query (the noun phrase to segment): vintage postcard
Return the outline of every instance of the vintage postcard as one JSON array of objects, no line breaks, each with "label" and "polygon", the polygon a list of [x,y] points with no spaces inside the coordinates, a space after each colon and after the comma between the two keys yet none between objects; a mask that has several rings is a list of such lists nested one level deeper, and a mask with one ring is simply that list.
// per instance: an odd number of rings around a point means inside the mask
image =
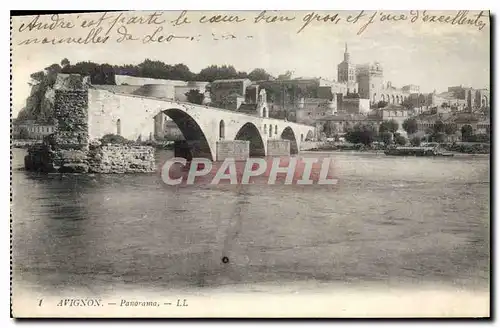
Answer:
[{"label": "vintage postcard", "polygon": [[18,12],[11,15],[12,100],[11,311],[14,318],[117,318],[121,317],[200,318],[355,318],[490,317],[490,147],[491,143],[490,38],[490,11],[433,11],[429,10],[263,11],[125,11],[28,15]]}]

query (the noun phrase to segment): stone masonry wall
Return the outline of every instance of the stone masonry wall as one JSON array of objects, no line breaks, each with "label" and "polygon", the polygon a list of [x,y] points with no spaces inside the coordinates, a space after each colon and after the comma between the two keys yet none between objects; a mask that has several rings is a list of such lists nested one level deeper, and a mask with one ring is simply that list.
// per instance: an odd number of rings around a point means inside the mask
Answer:
[{"label": "stone masonry wall", "polygon": [[106,145],[90,145],[88,159],[89,167],[89,172],[98,173],[143,173],[154,172],[156,171],[155,160],[155,151],[153,147],[147,146],[112,144]]},{"label": "stone masonry wall", "polygon": [[290,154],[290,141],[288,140],[284,140],[270,139],[272,140],[268,140],[267,145],[268,143],[267,151],[268,149],[267,155],[270,156],[289,156]]},{"label": "stone masonry wall", "polygon": [[55,99],[54,116],[56,120],[55,141],[59,148],[85,149],[88,145],[88,118],[87,114],[88,102],[88,93],[84,90],[55,90]]},{"label": "stone masonry wall", "polygon": [[64,88],[54,90],[54,115],[56,126],[55,131],[48,142],[52,155],[54,168],[61,172],[67,172],[84,173],[88,171],[87,154],[89,138],[88,135],[88,93],[85,89],[79,90],[69,90]]},{"label": "stone masonry wall", "polygon": [[217,142],[217,148],[216,161],[222,161],[227,158],[231,158],[237,160],[244,160],[249,157],[250,145],[250,141],[236,140],[222,140]]}]

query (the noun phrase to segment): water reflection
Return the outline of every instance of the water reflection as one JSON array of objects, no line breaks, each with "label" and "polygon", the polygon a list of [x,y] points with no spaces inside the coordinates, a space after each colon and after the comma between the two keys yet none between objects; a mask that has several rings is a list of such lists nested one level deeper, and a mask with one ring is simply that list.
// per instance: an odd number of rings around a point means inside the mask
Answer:
[{"label": "water reflection", "polygon": [[[364,284],[373,281],[386,285],[395,283],[414,284],[437,281],[460,286],[487,286],[489,282],[489,166],[488,158],[440,159],[389,159],[383,156],[334,155],[341,175],[337,186],[266,186],[258,185],[236,186],[204,186],[164,187],[158,174],[134,175],[42,175],[19,171],[13,171],[13,250],[15,282],[40,288],[86,288],[90,291],[129,287],[136,288],[212,287],[227,284],[247,284],[257,282],[286,283],[299,280],[308,280]],[[22,164],[22,156],[14,153],[14,168]],[[159,153],[159,163],[170,155]]]}]

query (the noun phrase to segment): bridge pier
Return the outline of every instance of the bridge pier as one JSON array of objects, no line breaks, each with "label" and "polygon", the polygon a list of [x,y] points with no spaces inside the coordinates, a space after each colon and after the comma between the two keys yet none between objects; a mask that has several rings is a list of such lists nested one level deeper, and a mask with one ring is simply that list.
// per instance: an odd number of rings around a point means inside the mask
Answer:
[{"label": "bridge pier", "polygon": [[216,142],[216,161],[222,161],[227,158],[231,158],[237,160],[244,160],[250,157],[250,141],[242,140],[221,140]]},{"label": "bridge pier", "polygon": [[290,140],[278,139],[269,139],[267,142],[267,156],[290,156]]}]

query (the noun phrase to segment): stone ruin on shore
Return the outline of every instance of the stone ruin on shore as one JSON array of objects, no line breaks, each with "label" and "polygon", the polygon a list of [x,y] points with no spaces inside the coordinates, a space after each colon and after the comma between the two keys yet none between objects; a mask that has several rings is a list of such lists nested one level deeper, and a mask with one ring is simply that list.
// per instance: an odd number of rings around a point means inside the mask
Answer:
[{"label": "stone ruin on shore", "polygon": [[89,140],[88,127],[88,91],[89,83],[88,79],[76,74],[58,74],[56,81],[51,92],[54,98],[54,108],[55,132],[45,138],[42,144],[37,144],[30,147],[25,158],[25,169],[32,171],[70,173],[139,173],[153,172],[156,170],[155,163],[155,148],[151,146],[128,144],[117,144],[107,143],[103,144],[97,140]]}]

